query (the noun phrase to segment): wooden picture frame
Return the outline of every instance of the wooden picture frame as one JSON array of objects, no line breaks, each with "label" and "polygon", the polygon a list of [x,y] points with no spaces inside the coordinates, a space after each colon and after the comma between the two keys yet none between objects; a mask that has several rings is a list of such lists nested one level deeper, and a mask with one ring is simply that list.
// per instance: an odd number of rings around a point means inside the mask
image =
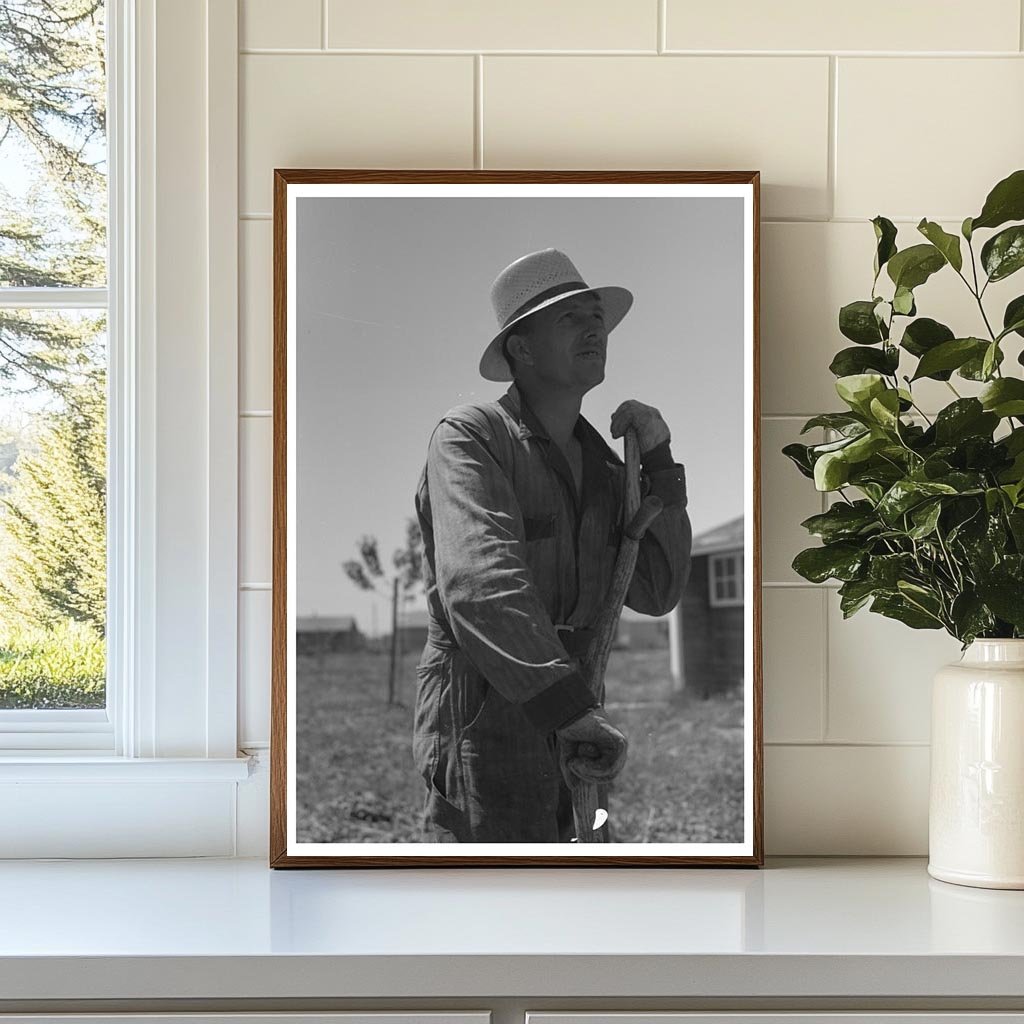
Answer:
[{"label": "wooden picture frame", "polygon": [[[759,172],[278,169],[275,173],[273,225],[273,548],[270,865],[276,867],[761,865],[763,861],[759,371]],[[607,334],[605,389],[614,382],[616,401],[656,394],[672,436],[672,459],[686,467],[687,513],[693,536],[686,590],[676,609],[660,618],[625,617],[618,629],[602,705],[631,741],[626,766],[603,801],[603,842],[501,840],[465,838],[505,834],[436,823],[423,832],[422,802],[437,789],[436,751],[453,728],[464,746],[470,732],[415,707],[431,670],[412,664],[447,603],[437,584],[432,612],[408,616],[388,632],[388,596],[363,587],[389,588],[397,608],[413,571],[402,566],[432,564],[415,545],[417,473],[426,460],[433,429],[451,406],[497,401],[505,386],[482,379],[474,362],[502,325],[487,301],[489,284],[517,257],[549,247],[564,251],[577,267],[587,293],[618,282],[636,296],[630,315]],[[581,412],[621,458],[621,442],[609,437],[608,419],[591,420],[586,396]],[[478,670],[486,701],[506,701]],[[514,793],[519,777],[509,769],[508,793],[529,804],[534,795]],[[453,756],[487,758],[488,747],[481,745]],[[384,553],[409,539],[394,563]],[[455,695],[460,684],[454,674],[444,685]]]}]

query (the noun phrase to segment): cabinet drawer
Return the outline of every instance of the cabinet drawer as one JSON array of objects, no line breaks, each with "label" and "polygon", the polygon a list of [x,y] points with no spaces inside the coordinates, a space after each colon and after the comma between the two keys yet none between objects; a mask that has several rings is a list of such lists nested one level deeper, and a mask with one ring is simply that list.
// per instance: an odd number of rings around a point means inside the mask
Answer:
[{"label": "cabinet drawer", "polygon": [[135,1014],[130,1013],[10,1015],[0,1014],[0,1024],[490,1024],[491,1013],[472,1011],[389,1012],[355,1011],[327,1013],[298,1013],[276,1012],[239,1014],[207,1012],[191,1013]]},{"label": "cabinet drawer", "polygon": [[598,1013],[588,1012],[527,1012],[526,1024],[1024,1024],[1024,1013],[1012,1012],[988,1012],[942,1011],[893,1013],[885,1012],[789,1012],[768,1013],[651,1012],[639,1013],[617,1012]]}]

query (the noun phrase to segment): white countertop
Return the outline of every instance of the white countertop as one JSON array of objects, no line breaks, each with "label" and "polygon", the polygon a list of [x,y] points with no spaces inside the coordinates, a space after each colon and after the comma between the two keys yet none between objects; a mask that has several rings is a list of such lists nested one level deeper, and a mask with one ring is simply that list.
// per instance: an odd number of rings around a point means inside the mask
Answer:
[{"label": "white countertop", "polygon": [[270,870],[262,860],[11,861],[0,863],[0,1000],[172,998],[187,991],[192,998],[611,996],[949,996],[1024,996],[1024,893],[970,889],[931,880],[921,859],[771,859],[765,869],[552,869]]}]

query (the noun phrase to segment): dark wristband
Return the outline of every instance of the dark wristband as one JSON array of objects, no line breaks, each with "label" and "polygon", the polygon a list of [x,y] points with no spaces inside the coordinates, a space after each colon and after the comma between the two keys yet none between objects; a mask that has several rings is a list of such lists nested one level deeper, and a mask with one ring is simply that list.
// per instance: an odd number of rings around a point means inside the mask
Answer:
[{"label": "dark wristband", "polygon": [[540,733],[549,734],[596,706],[595,697],[581,675],[574,671],[561,678],[521,705],[522,709],[531,723]]}]

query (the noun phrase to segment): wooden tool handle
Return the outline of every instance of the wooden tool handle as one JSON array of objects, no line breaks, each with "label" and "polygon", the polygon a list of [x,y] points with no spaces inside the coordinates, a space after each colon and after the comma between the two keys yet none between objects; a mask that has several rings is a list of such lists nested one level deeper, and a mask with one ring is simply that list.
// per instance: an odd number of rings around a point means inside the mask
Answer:
[{"label": "wooden tool handle", "polygon": [[[625,483],[623,515],[623,532],[610,587],[595,626],[595,633],[582,667],[582,673],[597,701],[603,703],[605,671],[618,623],[636,564],[640,540],[648,527],[662,510],[662,502],[657,497],[649,496],[641,502],[641,472],[639,443],[634,429],[628,428],[625,434]],[[569,776],[577,841],[581,843],[606,843],[607,829],[595,826],[599,803],[597,786],[569,772],[564,773]],[[564,769],[568,753],[563,743],[560,757]]]}]

